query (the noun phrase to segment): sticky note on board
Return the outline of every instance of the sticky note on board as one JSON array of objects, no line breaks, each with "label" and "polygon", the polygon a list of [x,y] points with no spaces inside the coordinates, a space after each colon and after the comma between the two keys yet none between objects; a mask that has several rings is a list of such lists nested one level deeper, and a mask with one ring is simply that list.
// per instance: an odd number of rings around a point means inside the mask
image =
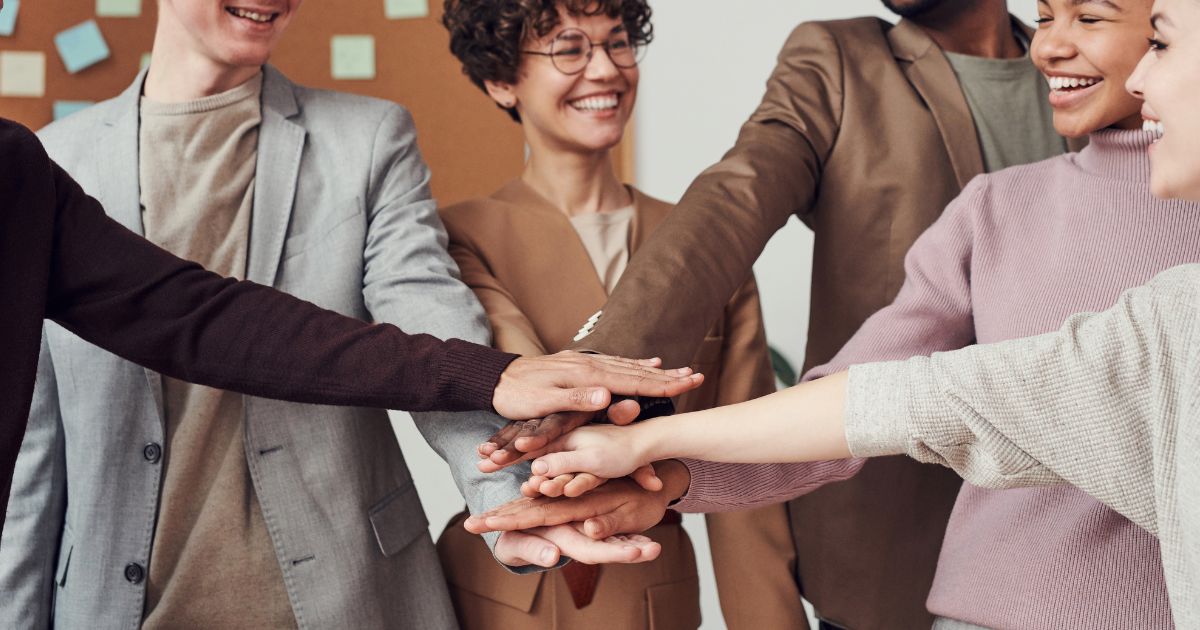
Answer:
[{"label": "sticky note on board", "polygon": [[331,38],[331,70],[333,79],[349,79],[353,80],[374,79],[376,71],[375,66],[375,41],[373,36],[367,35],[338,35]]},{"label": "sticky note on board", "polygon": [[141,0],[96,0],[96,15],[100,17],[137,17],[141,15]]},{"label": "sticky note on board", "polygon": [[388,19],[407,19],[428,17],[429,13],[428,0],[384,0],[385,10],[385,17]]},{"label": "sticky note on board", "polygon": [[139,66],[139,70],[144,69],[150,65],[151,61],[151,53],[147,52],[142,54],[140,59]]},{"label": "sticky note on board", "polygon": [[45,90],[45,71],[46,63],[45,54],[41,52],[11,51],[0,51],[0,96],[43,97]]},{"label": "sticky note on board", "polygon": [[89,20],[59,33],[54,38],[55,44],[68,72],[74,74],[103,60],[110,56],[110,52],[95,20]]},{"label": "sticky note on board", "polygon": [[53,119],[57,121],[70,115],[94,105],[94,101],[55,101],[53,105]]},{"label": "sticky note on board", "polygon": [[3,4],[3,8],[0,8],[0,36],[11,36],[15,30],[15,26],[20,3],[19,0],[6,0]]}]

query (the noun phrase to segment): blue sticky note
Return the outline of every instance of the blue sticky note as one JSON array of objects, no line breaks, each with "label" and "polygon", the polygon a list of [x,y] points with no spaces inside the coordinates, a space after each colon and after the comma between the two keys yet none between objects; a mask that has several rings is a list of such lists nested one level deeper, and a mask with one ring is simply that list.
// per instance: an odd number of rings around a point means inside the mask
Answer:
[{"label": "blue sticky note", "polygon": [[57,34],[54,38],[55,44],[68,72],[74,74],[103,60],[110,56],[110,52],[95,20],[89,20]]},{"label": "blue sticky note", "polygon": [[3,4],[3,8],[0,8],[0,36],[11,36],[15,29],[16,20],[20,4],[18,0],[6,0]]},{"label": "blue sticky note", "polygon": [[53,119],[57,121],[70,115],[94,105],[94,101],[55,101],[53,104]]}]

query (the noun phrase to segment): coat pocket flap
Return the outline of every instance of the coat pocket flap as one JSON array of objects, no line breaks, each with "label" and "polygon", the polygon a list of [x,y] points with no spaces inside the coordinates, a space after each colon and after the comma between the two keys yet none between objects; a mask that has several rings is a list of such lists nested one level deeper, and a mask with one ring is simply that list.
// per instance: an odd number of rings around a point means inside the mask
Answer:
[{"label": "coat pocket flap", "polygon": [[61,587],[65,585],[66,578],[73,549],[73,538],[70,534],[69,530],[64,529],[63,537],[59,549],[59,554],[55,577],[56,583]]},{"label": "coat pocket flap", "polygon": [[428,522],[420,503],[415,486],[411,482],[393,491],[369,510],[369,519],[381,551],[387,557],[394,555],[405,548],[422,534],[427,532]]}]

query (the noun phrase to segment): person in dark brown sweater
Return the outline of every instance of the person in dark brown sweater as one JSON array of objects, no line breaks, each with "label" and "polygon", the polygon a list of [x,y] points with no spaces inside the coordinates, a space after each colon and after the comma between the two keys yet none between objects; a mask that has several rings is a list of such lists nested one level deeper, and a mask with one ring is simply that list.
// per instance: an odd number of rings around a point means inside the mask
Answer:
[{"label": "person in dark brown sweater", "polygon": [[428,335],[409,335],[392,325],[364,323],[254,283],[224,278],[168,253],[119,225],[47,156],[34,134],[19,124],[0,118],[0,327],[0,506],[7,505],[14,464],[21,444],[34,385],[43,319],[51,319],[80,337],[123,358],[178,379],[264,397],[319,404],[370,406],[415,411],[493,410],[512,419],[541,417],[558,409],[600,410],[610,404],[612,394],[671,396],[693,388],[703,379],[687,370],[661,371],[655,362],[570,353],[528,359],[458,340],[442,341]]}]

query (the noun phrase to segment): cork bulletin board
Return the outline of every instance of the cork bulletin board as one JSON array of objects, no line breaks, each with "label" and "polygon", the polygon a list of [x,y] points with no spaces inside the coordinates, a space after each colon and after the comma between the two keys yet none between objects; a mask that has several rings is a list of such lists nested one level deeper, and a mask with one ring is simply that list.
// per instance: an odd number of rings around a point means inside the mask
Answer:
[{"label": "cork bulletin board", "polygon": [[[433,172],[433,191],[443,205],[492,192],[520,172],[523,160],[522,131],[461,73],[461,65],[448,51],[448,36],[441,24],[441,0],[428,0],[428,16],[389,20],[385,14],[385,0],[309,0],[303,4],[275,52],[271,62],[294,81],[304,85],[362,94],[396,101],[410,110],[416,120],[420,147]],[[55,101],[100,101],[116,95],[126,88],[138,72],[143,55],[151,51],[158,0],[141,0],[141,14],[135,17],[98,17],[97,6],[106,0],[22,0],[12,36],[0,36],[0,51],[37,51],[45,54],[45,95],[40,97],[0,96],[0,115],[37,129],[52,121]],[[108,58],[73,74],[68,72],[54,44],[55,34],[94,18],[111,53]],[[375,73],[374,79],[333,79],[331,68],[331,39],[336,35],[369,35],[374,37]],[[632,176],[631,152],[627,146],[613,152],[622,176]]]}]

